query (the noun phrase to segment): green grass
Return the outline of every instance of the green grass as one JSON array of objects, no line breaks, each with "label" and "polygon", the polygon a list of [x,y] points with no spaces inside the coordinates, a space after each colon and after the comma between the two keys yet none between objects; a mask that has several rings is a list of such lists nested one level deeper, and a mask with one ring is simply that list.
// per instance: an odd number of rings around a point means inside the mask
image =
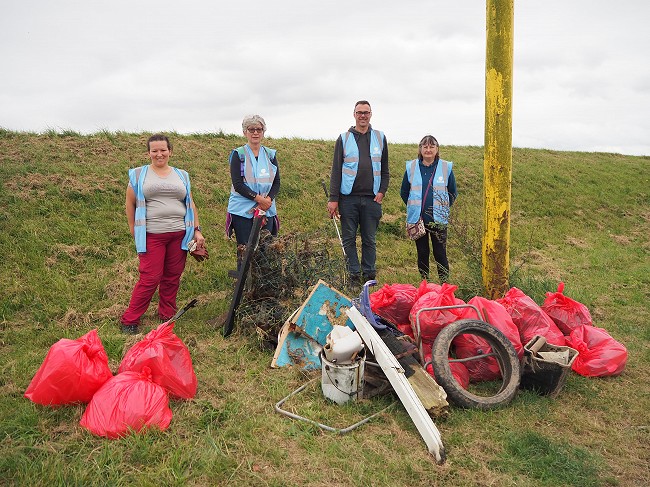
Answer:
[{"label": "green grass", "polygon": [[568,444],[562,437],[556,438],[549,438],[532,431],[519,432],[515,430],[506,437],[504,443],[505,449],[500,458],[489,463],[495,468],[515,476],[522,475],[539,481],[539,485],[563,485],[581,487],[602,485],[597,476],[599,467],[600,459],[591,455],[586,449]]},{"label": "green grass", "polygon": [[[502,411],[482,412],[452,409],[448,419],[437,421],[447,452],[447,464],[436,465],[401,403],[347,435],[337,435],[275,413],[273,405],[315,375],[288,369],[270,369],[273,350],[264,349],[252,331],[239,328],[226,340],[210,321],[228,309],[233,283],[226,272],[235,266],[235,244],[225,239],[223,226],[230,185],[227,165],[228,151],[244,142],[240,137],[223,133],[171,135],[174,148],[172,163],[189,171],[211,258],[202,264],[189,260],[179,292],[179,304],[196,297],[200,303],[177,322],[175,331],[190,349],[199,383],[196,399],[170,404],[174,415],[170,429],[111,440],[94,437],[79,426],[83,405],[51,409],[32,404],[22,395],[51,345],[61,338],[76,338],[97,327],[114,372],[134,338],[121,334],[117,325],[137,277],[137,260],[123,211],[127,169],[146,162],[146,134],[103,131],[85,136],[71,130],[24,133],[0,129],[0,477],[5,485],[515,485],[519,486],[574,485],[644,485],[650,483],[649,446],[650,282],[650,159],[646,157],[524,149],[513,150],[510,282],[539,302],[563,280],[566,294],[588,305],[595,323],[628,347],[629,359],[623,376],[591,380],[572,374],[557,400],[522,392]],[[283,183],[278,200],[283,234],[327,235],[335,256],[341,249],[327,214],[321,180],[328,180],[334,141],[274,139],[266,142],[278,151]],[[448,252],[457,297],[467,299],[483,292],[480,272],[482,220],[482,147],[441,147],[441,157],[454,161],[460,196],[453,210]],[[403,237],[404,206],[398,195],[405,161],[417,155],[415,145],[389,145],[392,178],[378,235],[379,283],[419,283],[414,245]],[[296,413],[336,427],[346,426],[389,405],[391,397],[339,407],[325,403],[317,386],[288,402]],[[147,330],[158,324],[153,305],[145,318]]]}]

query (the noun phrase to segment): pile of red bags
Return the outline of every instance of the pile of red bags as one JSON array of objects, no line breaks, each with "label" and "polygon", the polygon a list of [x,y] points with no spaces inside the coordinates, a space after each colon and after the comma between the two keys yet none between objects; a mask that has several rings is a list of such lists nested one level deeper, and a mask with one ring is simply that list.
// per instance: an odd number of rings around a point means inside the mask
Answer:
[{"label": "pile of red bags", "polygon": [[588,377],[601,377],[618,375],[624,370],[628,355],[625,346],[609,335],[606,330],[593,326],[592,318],[586,306],[564,295],[564,283],[560,282],[556,292],[548,292],[541,307],[552,319],[565,336],[566,345],[578,350],[578,356],[572,365],[572,369],[578,374]]},{"label": "pile of red bags", "polygon": [[108,365],[108,358],[95,329],[76,340],[62,339],[51,347],[44,361],[25,392],[25,397],[39,404],[53,406],[76,403],[89,403],[80,421],[80,425],[96,435],[112,438],[116,438],[148,428],[167,429],[172,419],[169,398],[190,399],[196,394],[197,382],[189,352],[185,345],[173,332],[174,323],[163,323],[130,348],[119,367],[118,374],[113,376]]},{"label": "pile of red bags", "polygon": [[560,281],[556,292],[547,292],[546,297],[541,306],[537,306],[534,301],[517,288],[513,288],[499,301],[505,306],[519,330],[523,344],[527,343],[535,335],[544,336],[549,344],[572,347],[579,353],[572,365],[572,370],[581,375],[589,377],[600,377],[618,375],[624,370],[627,360],[627,349],[607,333],[604,329],[593,326],[592,318],[587,306],[569,297],[564,294],[564,283]]},{"label": "pile of red bags", "polygon": [[[467,303],[477,307],[486,321],[504,333],[514,347],[520,359],[523,357],[523,346],[536,336],[543,336],[550,345],[569,346],[578,350],[579,355],[572,365],[574,371],[584,376],[595,377],[620,374],[624,369],[627,359],[627,350],[603,329],[594,327],[588,307],[564,295],[564,283],[560,282],[556,292],[546,293],[546,298],[541,306],[519,289],[513,287],[501,299],[491,300],[476,296]],[[417,335],[419,325],[422,351],[426,361],[431,359],[432,346],[437,336],[446,325],[461,319],[479,319],[472,308],[456,308],[441,310],[425,310],[427,308],[460,305],[465,303],[453,295],[458,287],[447,284],[440,285],[423,280],[418,288],[408,284],[387,284],[370,295],[371,308],[374,313],[396,325],[399,330],[413,338]],[[455,367],[460,363],[452,363],[452,372],[459,383],[465,388],[467,383],[498,379],[501,375],[495,358],[468,361],[462,367]],[[474,335],[461,335],[454,340],[452,347],[457,359],[491,352],[488,342]],[[432,367],[428,365],[427,370],[433,375]]]}]

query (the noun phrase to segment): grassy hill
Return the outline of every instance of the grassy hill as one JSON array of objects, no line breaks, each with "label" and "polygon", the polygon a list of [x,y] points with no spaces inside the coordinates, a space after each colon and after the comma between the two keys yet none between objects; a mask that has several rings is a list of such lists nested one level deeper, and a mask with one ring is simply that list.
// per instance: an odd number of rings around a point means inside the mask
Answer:
[{"label": "grassy hill", "polygon": [[[0,459],[0,479],[7,485],[518,485],[641,485],[649,483],[650,335],[650,158],[612,154],[523,149],[513,150],[511,282],[541,303],[545,292],[555,291],[560,280],[566,283],[565,294],[587,305],[596,324],[628,347],[629,361],[622,377],[590,380],[572,373],[561,395],[555,401],[522,391],[505,409],[489,413],[452,409],[449,419],[437,422],[449,458],[444,466],[436,466],[401,404],[345,436],[334,435],[274,413],[273,405],[310,378],[297,370],[268,368],[274,351],[262,348],[255,334],[240,328],[226,340],[209,321],[227,310],[234,282],[226,274],[235,264],[235,244],[225,238],[223,229],[230,184],[227,162],[229,151],[243,142],[242,137],[220,134],[170,135],[175,148],[171,163],[189,171],[211,257],[206,263],[188,262],[179,293],[179,304],[196,297],[200,304],[178,321],[175,331],[191,350],[200,389],[195,400],[172,403],[173,419],[169,430],[112,441],[91,436],[78,425],[84,406],[50,409],[34,405],[22,395],[51,345],[61,338],[76,338],[96,327],[115,371],[133,338],[121,334],[117,324],[137,277],[137,260],[123,210],[128,168],[146,163],[146,134],[100,132],[86,137],[72,132],[35,134],[0,130]],[[278,150],[283,185],[278,200],[283,234],[326,236],[335,256],[340,248],[327,211],[321,180],[328,181],[334,140],[268,139],[265,144]],[[480,293],[483,147],[441,146],[441,157],[453,161],[460,194],[454,209],[448,249],[452,282],[459,286],[456,296],[465,299]],[[414,244],[404,237],[404,206],[398,195],[405,161],[418,155],[415,145],[390,144],[391,182],[378,235],[378,281],[419,284]],[[317,387],[297,407],[297,414],[322,414],[321,423],[344,427],[388,405],[390,397],[346,406],[326,406]],[[145,319],[147,329],[158,324],[152,305]]]}]

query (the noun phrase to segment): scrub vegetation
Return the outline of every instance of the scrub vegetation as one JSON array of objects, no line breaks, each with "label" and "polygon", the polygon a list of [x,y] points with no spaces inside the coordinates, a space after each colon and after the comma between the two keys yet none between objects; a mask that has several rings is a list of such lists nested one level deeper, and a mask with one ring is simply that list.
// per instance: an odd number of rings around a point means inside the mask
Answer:
[{"label": "scrub vegetation", "polygon": [[[545,293],[555,291],[560,280],[566,283],[565,294],[589,306],[595,325],[603,328],[629,349],[627,368],[619,378],[588,379],[572,373],[559,397],[553,400],[522,391],[506,408],[488,413],[451,408],[448,418],[436,421],[448,454],[445,466],[436,465],[400,401],[383,414],[346,435],[337,435],[275,413],[274,404],[319,373],[269,368],[274,351],[262,348],[256,334],[236,327],[233,335],[225,340],[213,320],[227,310],[234,284],[227,271],[235,267],[235,243],[225,238],[223,229],[230,184],[227,162],[229,151],[245,141],[239,136],[223,134],[169,135],[175,147],[170,164],[189,170],[211,259],[201,264],[189,259],[179,294],[179,306],[196,297],[199,303],[176,323],[175,332],[189,347],[200,386],[195,400],[172,402],[173,419],[170,428],[111,441],[91,435],[79,426],[83,404],[53,409],[34,405],[22,396],[51,345],[61,338],[77,338],[96,327],[115,373],[125,350],[141,337],[123,336],[117,324],[137,277],[137,259],[123,210],[128,168],[146,163],[146,133],[99,132],[90,136],[52,130],[39,134],[0,130],[0,478],[3,485],[166,485],[365,486],[370,485],[629,486],[650,484],[650,380],[650,306],[650,158],[612,154],[523,149],[513,150],[511,253],[511,282],[541,304]],[[340,257],[340,246],[328,214],[321,179],[328,181],[334,140],[267,139],[265,144],[278,150],[282,180],[278,203],[283,233],[327,235],[335,259]],[[467,299],[481,293],[482,147],[447,147],[442,140],[441,157],[453,161],[459,190],[450,230],[448,254],[457,297]],[[378,282],[419,284],[414,245],[404,237],[404,207],[398,194],[405,162],[418,154],[415,144],[389,145],[392,178],[378,235]],[[392,396],[341,406],[326,404],[317,382],[283,406],[296,413],[335,427],[345,427],[391,404]],[[153,305],[145,318],[145,332],[158,324]]]}]

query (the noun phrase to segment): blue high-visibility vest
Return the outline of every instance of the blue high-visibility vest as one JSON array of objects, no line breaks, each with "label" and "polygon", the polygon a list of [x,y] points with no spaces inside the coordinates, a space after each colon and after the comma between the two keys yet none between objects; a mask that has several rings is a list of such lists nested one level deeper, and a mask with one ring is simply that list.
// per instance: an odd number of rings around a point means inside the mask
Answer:
[{"label": "blue high-visibility vest", "polygon": [[406,161],[406,171],[410,187],[409,196],[407,202],[407,223],[416,223],[421,215],[422,208],[431,206],[427,204],[430,200],[433,208],[433,219],[435,223],[447,224],[449,216],[449,196],[447,188],[449,176],[454,163],[439,158],[430,188],[426,196],[427,202],[422,203],[423,189],[423,182],[419,166],[420,161],[416,159],[411,161]]},{"label": "blue high-visibility vest", "polygon": [[[273,184],[278,167],[271,163],[277,151],[261,146],[257,159],[248,144],[237,149],[238,155],[244,157],[242,170],[243,172],[244,183],[253,191],[259,194],[268,195]],[[249,199],[241,195],[235,191],[234,186],[231,185],[231,193],[229,199],[227,212],[248,218],[253,218],[254,209],[257,204],[254,200]],[[274,217],[277,213],[275,201],[274,199],[271,206],[266,212],[267,217]]]},{"label": "blue high-visibility vest", "polygon": [[[134,226],[134,238],[137,252],[142,253],[146,252],[146,203],[143,190],[143,185],[149,165],[145,165],[137,168],[129,169],[129,180],[136,197],[135,219]],[[185,202],[186,212],[184,217],[185,227],[185,235],[181,245],[182,250],[188,250],[188,243],[193,238],[194,230],[194,213],[192,205],[189,174],[185,171],[172,166],[172,168],[178,175],[185,186],[186,192]]]},{"label": "blue high-visibility vest", "polygon": [[[354,136],[348,131],[341,134],[343,153],[342,175],[341,182],[340,193],[346,195],[350,195],[358,171],[359,155],[359,150]],[[370,129],[370,154],[372,163],[373,175],[373,191],[375,195],[378,193],[381,181],[381,159],[383,151],[383,147],[384,133],[378,130]]]}]

